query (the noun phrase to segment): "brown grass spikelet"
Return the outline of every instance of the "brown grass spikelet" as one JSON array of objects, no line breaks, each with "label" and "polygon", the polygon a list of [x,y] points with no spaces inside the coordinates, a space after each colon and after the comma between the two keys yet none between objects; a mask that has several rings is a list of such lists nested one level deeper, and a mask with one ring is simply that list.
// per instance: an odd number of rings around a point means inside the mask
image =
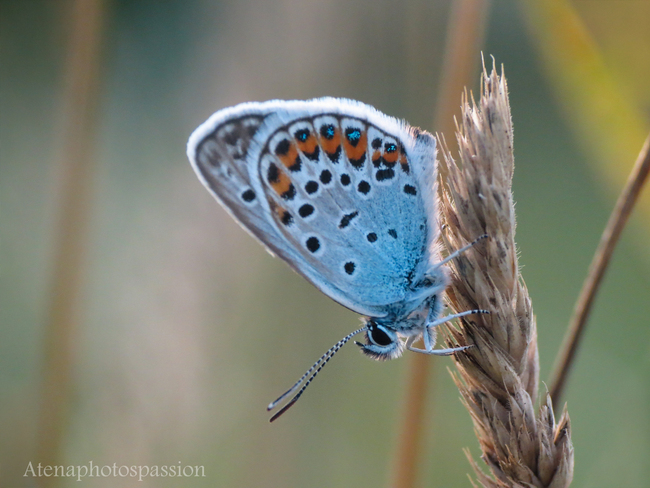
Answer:
[{"label": "brown grass spikelet", "polygon": [[459,328],[449,328],[448,339],[453,345],[475,345],[455,355],[457,371],[453,376],[472,419],[482,452],[482,457],[493,476],[486,475],[470,457],[480,483],[485,487],[569,487],[573,474],[573,452],[568,414],[565,410],[557,423],[548,394],[537,414],[534,407],[539,383],[539,366],[535,319],[527,289],[519,272],[515,239],[515,214],[511,187],[514,165],[512,124],[505,77],[493,69],[489,75],[484,67],[480,102],[463,98],[461,123],[457,125],[460,164],[456,163],[443,142],[442,173],[448,175],[441,183],[441,213],[445,225],[441,238],[447,252],[451,253],[484,234],[489,236],[449,264],[451,283],[447,290],[450,305],[455,312],[476,309],[490,310],[490,315],[472,315],[460,321]]}]

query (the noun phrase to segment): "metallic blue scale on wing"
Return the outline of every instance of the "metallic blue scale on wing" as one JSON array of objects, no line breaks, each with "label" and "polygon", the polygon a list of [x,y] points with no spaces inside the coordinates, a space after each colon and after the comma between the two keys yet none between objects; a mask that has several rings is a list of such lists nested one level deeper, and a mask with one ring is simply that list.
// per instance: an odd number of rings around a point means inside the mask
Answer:
[{"label": "metallic blue scale on wing", "polygon": [[351,130],[347,133],[346,134],[351,144],[356,145],[356,144],[359,140],[361,136],[361,131],[358,129],[354,129],[352,130]]}]

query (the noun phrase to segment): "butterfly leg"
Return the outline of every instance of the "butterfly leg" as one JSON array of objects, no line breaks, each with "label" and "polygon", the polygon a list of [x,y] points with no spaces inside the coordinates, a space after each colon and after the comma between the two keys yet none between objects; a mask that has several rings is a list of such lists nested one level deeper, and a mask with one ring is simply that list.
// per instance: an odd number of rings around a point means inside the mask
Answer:
[{"label": "butterfly leg", "polygon": [[406,346],[411,351],[425,354],[443,356],[447,356],[459,351],[466,349],[471,346],[466,346],[455,348],[432,349],[435,345],[437,333],[434,328],[425,328],[424,337],[425,349],[421,349],[412,347],[412,343],[417,339],[417,336],[412,336],[407,339]]},{"label": "butterfly leg", "polygon": [[438,263],[437,262],[436,267],[439,267],[445,264],[454,259],[464,252],[471,248],[482,240],[487,238],[489,234],[483,234],[470,243],[448,255],[448,256]]},{"label": "butterfly leg", "polygon": [[473,314],[482,313],[489,314],[489,311],[477,309],[449,315],[430,322],[428,319],[423,336],[425,349],[421,349],[412,347],[412,343],[416,340],[417,336],[412,336],[407,339],[406,346],[410,351],[433,355],[447,356],[452,354],[455,352],[464,350],[472,346],[463,346],[455,348],[433,349],[435,345],[437,334],[435,330],[437,326],[457,318]]}]

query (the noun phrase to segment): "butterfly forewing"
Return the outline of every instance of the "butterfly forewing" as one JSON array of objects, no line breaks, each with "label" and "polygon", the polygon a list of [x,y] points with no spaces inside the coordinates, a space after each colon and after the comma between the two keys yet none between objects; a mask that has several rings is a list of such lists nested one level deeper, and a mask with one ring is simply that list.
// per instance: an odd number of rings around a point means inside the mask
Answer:
[{"label": "butterfly forewing", "polygon": [[[205,184],[243,225],[326,294],[354,311],[378,317],[385,314],[385,306],[403,300],[422,266],[427,263],[432,233],[430,211],[424,199],[433,199],[433,184],[422,185],[435,180],[435,144],[431,135],[414,133],[399,122],[357,102],[332,99],[322,99],[306,102],[270,102],[236,107],[215,114],[209,127],[191,138],[188,153]],[[430,177],[421,178],[423,172],[430,172]]]}]

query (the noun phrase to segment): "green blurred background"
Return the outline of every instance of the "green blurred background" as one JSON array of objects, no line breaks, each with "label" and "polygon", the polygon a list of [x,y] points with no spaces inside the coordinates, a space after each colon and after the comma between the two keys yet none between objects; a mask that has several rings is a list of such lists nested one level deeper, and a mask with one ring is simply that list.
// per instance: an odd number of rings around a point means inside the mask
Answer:
[{"label": "green blurred background", "polygon": [[[248,100],[342,96],[360,100],[431,131],[451,1],[294,0],[194,1],[113,0],[107,3],[84,266],[79,326],[75,331],[71,403],[61,456],[64,464],[205,465],[206,478],[112,479],[64,480],[61,486],[153,486],[284,487],[389,486],[410,357],[387,363],[368,361],[351,345],[342,350],[296,407],[271,425],[264,407],[286,388],[332,344],[359,325],[357,316],[326,298],[242,231],[201,186],[185,157],[185,143],[191,131],[217,109]],[[35,480],[23,477],[28,463],[36,459],[42,371],[61,197],[60,120],[71,1],[0,0],[0,487],[33,487]],[[608,161],[599,160],[599,136],[575,126],[580,122],[540,52],[525,2],[498,0],[490,3],[483,51],[505,65],[515,128],[515,177],[520,261],[537,317],[542,381],[548,376],[595,246],[633,159],[609,167],[620,179],[603,170]],[[639,210],[624,233],[598,298],[566,392],[575,446],[575,487],[649,486],[650,460],[650,213]],[[599,2],[577,1],[572,3],[604,62],[646,131],[650,113],[650,1]],[[471,422],[447,371],[452,360],[433,358],[420,487],[470,487],[464,447],[480,455]],[[643,140],[625,153],[636,155]]]}]

